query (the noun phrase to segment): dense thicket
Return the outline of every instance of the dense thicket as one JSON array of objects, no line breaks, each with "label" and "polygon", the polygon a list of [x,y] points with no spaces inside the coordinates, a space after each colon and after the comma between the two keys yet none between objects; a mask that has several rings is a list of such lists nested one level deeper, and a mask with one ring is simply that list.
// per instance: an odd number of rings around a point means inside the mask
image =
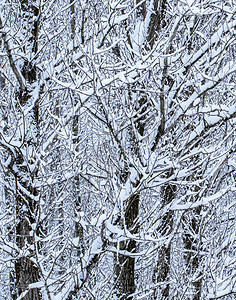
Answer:
[{"label": "dense thicket", "polygon": [[235,280],[235,40],[234,34],[235,26],[234,6],[231,0],[210,1],[204,0],[97,1],[78,0],[56,1],[0,0],[0,173],[1,177],[0,216],[0,298],[32,300],[47,299],[195,299],[233,299],[236,293]]}]

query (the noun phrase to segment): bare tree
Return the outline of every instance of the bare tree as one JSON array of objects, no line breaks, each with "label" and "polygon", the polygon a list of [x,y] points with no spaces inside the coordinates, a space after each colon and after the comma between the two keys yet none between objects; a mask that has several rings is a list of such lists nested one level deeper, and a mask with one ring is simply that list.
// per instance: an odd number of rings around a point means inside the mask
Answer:
[{"label": "bare tree", "polygon": [[235,221],[233,210],[235,197],[234,178],[235,117],[234,82],[235,78],[234,21],[231,2],[157,0],[143,1],[61,1],[32,2],[23,1],[2,1],[0,55],[0,172],[6,193],[1,193],[0,226],[0,284],[5,285],[0,297],[31,299],[109,299],[113,298],[126,299],[196,299],[231,297],[235,293],[233,225]]},{"label": "bare tree", "polygon": [[[22,19],[22,39],[27,39],[20,45],[22,53],[31,53],[28,58],[24,57],[21,63],[21,67],[18,68],[13,49],[9,41],[10,37],[4,30],[3,22],[1,19],[0,26],[3,31],[2,35],[5,49],[9,62],[12,71],[15,76],[18,86],[16,93],[15,91],[16,103],[16,108],[21,115],[20,126],[14,136],[15,144],[2,143],[9,154],[10,162],[7,168],[14,178],[15,209],[16,219],[15,229],[16,245],[19,250],[18,256],[15,261],[15,285],[17,289],[17,296],[21,296],[25,299],[41,299],[40,289],[36,288],[29,289],[29,285],[38,281],[40,277],[40,274],[35,256],[35,245],[34,232],[38,232],[38,215],[39,211],[38,204],[38,189],[35,181],[38,174],[38,165],[35,154],[38,145],[39,125],[39,93],[35,92],[38,77],[35,62],[31,57],[37,53],[38,45],[39,10],[35,3],[30,4],[26,1],[21,1],[20,6],[20,11]],[[25,116],[25,109],[30,107],[29,111]],[[29,254],[20,254],[20,252],[25,253]]]}]

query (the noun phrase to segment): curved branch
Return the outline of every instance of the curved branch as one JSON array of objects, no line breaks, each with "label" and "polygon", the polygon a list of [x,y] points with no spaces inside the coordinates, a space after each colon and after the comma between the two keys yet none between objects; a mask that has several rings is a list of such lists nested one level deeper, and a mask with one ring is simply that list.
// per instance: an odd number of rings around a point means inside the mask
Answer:
[{"label": "curved branch", "polygon": [[16,77],[19,84],[21,90],[25,90],[26,87],[24,81],[23,77],[17,67],[14,61],[12,53],[7,40],[6,33],[3,31],[2,31],[3,27],[2,21],[0,16],[0,32],[2,32],[2,39],[3,37],[4,44],[7,54],[11,68]]}]

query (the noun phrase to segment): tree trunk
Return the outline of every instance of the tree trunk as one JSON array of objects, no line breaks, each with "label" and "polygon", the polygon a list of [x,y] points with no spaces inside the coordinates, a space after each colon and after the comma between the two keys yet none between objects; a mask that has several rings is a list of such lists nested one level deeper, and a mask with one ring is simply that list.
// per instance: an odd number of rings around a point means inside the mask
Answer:
[{"label": "tree trunk", "polygon": [[[81,204],[80,185],[80,176],[76,174],[73,181],[73,192],[74,210],[74,214],[76,218],[81,210],[81,208],[82,202]],[[76,220],[75,225],[75,238],[78,238],[77,251],[77,257],[79,258],[84,251],[84,247],[83,242],[84,244],[83,233],[83,228]],[[74,150],[78,152],[79,152],[78,144],[79,142],[79,119],[78,115],[74,115],[73,118],[72,130],[73,134],[73,138]],[[71,38],[73,41],[73,49],[75,46],[76,24],[75,9],[75,5],[73,0],[70,0],[71,5],[70,9],[71,17]],[[81,42],[83,45],[84,41],[83,31],[84,27],[84,15],[85,11],[84,8],[82,13],[83,15],[81,29]],[[74,105],[75,107],[77,103],[77,100]],[[73,96],[72,101],[75,100]]]},{"label": "tree trunk", "polygon": [[199,252],[201,245],[200,228],[201,208],[200,206],[192,211],[188,217],[184,217],[183,221],[184,223],[184,228],[185,232],[183,236],[183,240],[185,251],[184,255],[186,263],[187,273],[190,278],[194,276],[197,279],[192,282],[194,290],[193,300],[200,300],[201,298],[202,279],[201,272],[198,271],[200,265],[201,259]]},{"label": "tree trunk", "polygon": [[[160,283],[164,283],[160,288],[154,288],[154,299],[169,299],[169,295],[170,287],[169,283],[165,283],[167,281],[170,273],[171,248],[171,242],[167,245],[163,245],[159,250],[157,255],[158,255],[156,263],[156,267],[154,268],[153,277],[153,284]],[[172,232],[173,226],[173,218],[174,216],[172,211],[168,211],[170,212],[165,213],[161,220],[160,227],[159,225],[158,231],[162,236],[166,236]],[[161,189],[162,205],[161,203],[162,208],[171,203],[175,197],[176,191],[176,186],[171,184],[165,184]],[[170,171],[167,175],[168,178],[173,174]]]},{"label": "tree trunk", "polygon": [[[34,244],[34,240],[33,235],[31,232],[33,229],[31,224],[36,224],[37,220],[38,206],[38,202],[35,200],[38,195],[38,190],[32,186],[34,179],[30,173],[30,171],[24,166],[26,163],[24,158],[21,152],[17,152],[15,165],[12,171],[15,177],[16,187],[16,222],[17,220],[16,229],[16,243],[19,249],[29,249],[29,252],[33,254]],[[22,256],[16,260],[15,264],[15,268],[16,286],[19,296],[25,291],[27,290],[29,284],[39,281],[40,277],[38,268],[29,256]],[[25,300],[37,300],[41,299],[40,289],[34,288],[29,290],[27,294],[22,298]],[[37,175],[37,171],[34,174],[35,177]],[[14,170],[17,169],[17,172]]]},{"label": "tree trunk", "polygon": [[[81,208],[82,202],[81,204],[80,187],[80,179],[79,175],[76,174],[73,181],[73,192],[74,210],[74,214],[76,218],[81,210]],[[75,225],[75,237],[79,239],[77,247],[77,255],[79,258],[81,254],[84,253],[83,236],[83,228],[76,220]],[[75,147],[75,150],[79,152],[78,146],[79,140],[79,117],[74,115],[73,120],[72,128],[73,134],[73,143]]]},{"label": "tree trunk", "polygon": [[152,49],[154,45],[158,33],[160,32],[161,28],[165,27],[165,12],[166,8],[167,0],[154,0],[153,3],[152,14],[151,12],[150,20],[148,28],[147,37],[147,44],[148,42],[147,48]]},{"label": "tree trunk", "polygon": [[[135,258],[119,254],[118,257],[118,261],[115,256],[115,271],[117,278],[117,287],[119,299],[127,299],[128,296],[130,300],[134,298],[130,295],[135,292]],[[136,234],[138,231],[138,226],[137,219],[139,212],[139,200],[140,194],[135,195],[131,196],[128,206],[125,212],[125,221],[127,228],[132,234]],[[132,253],[136,253],[136,241],[132,240],[128,240],[120,243],[120,250],[124,250]]]},{"label": "tree trunk", "polygon": [[[171,247],[171,242],[167,245],[163,245],[158,251],[156,265],[154,269],[152,278],[154,284],[161,283],[160,287],[154,288],[154,293],[153,295],[154,299],[169,299],[170,284],[166,282],[170,273]],[[166,25],[165,17],[166,13],[167,0],[153,0],[153,6],[147,33],[147,42],[146,49],[149,50],[153,48],[156,39],[158,34]],[[162,71],[162,75],[160,91],[160,115],[161,119],[153,145],[150,151],[155,151],[159,142],[165,131],[165,90],[167,75],[168,65],[166,57],[164,60],[164,67]],[[172,184],[165,184],[161,189],[161,207],[163,208],[170,204],[174,198],[176,193],[176,186]],[[173,226],[173,212],[169,211],[161,218],[159,227],[157,230],[163,237],[171,233]],[[172,169],[171,171],[166,174],[166,177],[170,177],[173,173]]]},{"label": "tree trunk", "polygon": [[[132,295],[135,291],[135,258],[127,257],[119,254],[115,266],[115,271],[117,279],[117,283],[119,299],[133,299]],[[164,25],[164,20],[166,0],[154,0],[153,9],[154,13],[151,14],[146,41],[147,41],[147,50],[152,49],[156,38],[157,34]],[[125,211],[125,223],[129,231],[133,234],[138,233],[138,224],[134,224],[137,220],[139,212],[139,206],[140,194],[134,194],[130,199]],[[137,100],[138,105],[137,105],[136,109],[143,117],[138,117],[135,123],[135,128],[140,136],[144,136],[147,115],[149,106],[147,96],[144,92],[140,94]],[[142,165],[142,161],[140,150],[141,144],[139,145],[131,128],[130,132],[131,146],[134,155],[139,159]],[[120,250],[124,250],[135,253],[137,245],[133,239],[125,242],[120,243]],[[164,134],[165,119],[164,104],[164,95],[162,92],[162,96],[160,106],[162,118],[160,127],[162,131],[158,134]],[[145,20],[146,16],[146,1],[137,7],[137,17]],[[163,252],[162,256],[167,256],[167,262],[160,266],[162,271],[167,268],[169,271],[169,265],[170,249],[168,249]],[[130,101],[132,98],[132,90],[136,90],[134,86],[129,89],[129,93]],[[172,215],[170,218],[166,218],[166,224],[172,223]],[[124,172],[124,184],[128,177],[128,172]],[[136,0],[137,6],[140,2],[140,0]],[[128,38],[129,43],[132,49],[131,41]],[[139,179],[134,186],[138,185],[140,178]],[[145,85],[141,87],[145,90]],[[127,35],[129,38],[129,34],[127,30]],[[165,73],[166,69],[162,72]],[[164,80],[165,74],[163,76]],[[152,151],[154,151],[153,147]]]},{"label": "tree trunk", "polygon": [[[22,257],[17,260],[15,264],[16,278],[16,286],[18,291],[18,295],[20,295],[25,291],[26,291],[29,285],[29,284],[33,283],[38,282],[40,278],[37,266],[28,258],[26,257]],[[37,300],[42,299],[40,291],[40,289],[36,288],[31,288],[27,293],[22,299],[27,300]]]},{"label": "tree trunk", "polygon": [[[34,62],[26,60],[20,70],[16,71],[14,60],[11,54],[11,50],[6,42],[6,46],[10,62],[12,69],[16,76],[20,85],[18,93],[16,93],[17,100],[21,107],[33,105],[32,109],[29,113],[27,117],[24,142],[21,148],[15,148],[14,165],[9,167],[11,172],[15,178],[16,204],[16,245],[22,250],[22,254],[15,262],[15,283],[18,297],[25,293],[22,299],[27,300],[38,300],[42,299],[41,293],[39,288],[34,288],[27,290],[30,284],[38,282],[40,278],[40,273],[38,267],[30,257],[35,256],[34,251],[34,240],[33,231],[36,230],[36,235],[38,231],[32,226],[33,224],[37,226],[38,202],[37,198],[39,194],[38,190],[33,186],[39,169],[35,166],[34,147],[37,147],[39,134],[39,114],[38,99],[32,102],[31,93],[33,89],[33,85],[37,79],[37,72]],[[26,0],[22,0],[21,3],[23,26],[22,25],[23,36],[28,34],[28,31],[30,31],[28,38],[28,51],[36,54],[38,47],[37,41],[39,21],[38,17],[39,13],[37,6],[34,3],[30,4]],[[21,76],[25,79],[25,84],[20,80],[17,72],[21,72]],[[34,165],[34,171],[31,171],[29,165]],[[25,51],[25,45],[22,50]],[[28,153],[26,157],[24,153]]]}]

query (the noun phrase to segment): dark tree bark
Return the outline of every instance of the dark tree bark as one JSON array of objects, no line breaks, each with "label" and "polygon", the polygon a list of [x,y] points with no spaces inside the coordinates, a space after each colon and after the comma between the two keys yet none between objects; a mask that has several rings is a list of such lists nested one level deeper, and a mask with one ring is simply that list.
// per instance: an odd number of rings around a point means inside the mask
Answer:
[{"label": "dark tree bark", "polygon": [[[118,257],[118,261],[115,256],[115,271],[117,278],[117,287],[119,299],[127,299],[128,296],[130,300],[134,298],[130,295],[135,292],[135,258],[119,254]],[[138,231],[139,225],[138,227],[137,219],[139,212],[139,201],[140,195],[136,194],[129,199],[129,203],[126,209],[125,214],[125,221],[127,228],[132,234],[136,234]],[[124,250],[131,253],[135,253],[137,248],[136,241],[132,240],[128,240],[120,243],[120,250]]]},{"label": "dark tree bark", "polygon": [[165,12],[166,8],[167,0],[154,0],[153,5],[153,11],[151,15],[148,29],[147,38],[148,48],[151,49],[153,48],[158,32],[160,32],[161,28],[165,27],[166,23],[165,22]]},{"label": "dark tree bark", "polygon": [[[14,173],[16,185],[16,243],[20,250],[28,247],[34,244],[34,240],[31,233],[32,229],[32,224],[36,224],[36,220],[38,205],[35,199],[38,195],[37,189],[32,186],[33,182],[33,178],[29,175],[29,171],[27,168],[23,167],[24,163],[24,159],[21,151],[17,152],[15,165],[13,170],[17,169],[18,172],[13,171]],[[38,281],[40,277],[38,269],[34,262],[27,256],[23,256],[16,260],[15,265],[16,283],[16,287],[19,295],[24,292],[27,288],[29,284],[33,283]],[[25,300],[32,299],[41,299],[41,295],[39,289],[31,289],[23,299]]]},{"label": "dark tree bark", "polygon": [[193,300],[201,300],[202,278],[202,272],[198,271],[200,266],[201,260],[200,252],[201,246],[200,225],[201,221],[201,205],[199,207],[195,209],[187,216],[185,216],[183,220],[185,232],[183,236],[183,240],[185,251],[184,256],[186,263],[187,274],[191,277],[195,276],[196,278],[192,283],[194,287],[194,291]]},{"label": "dark tree bark", "polygon": [[[116,276],[116,282],[117,296],[121,299],[133,299],[132,295],[135,291],[135,258],[119,254],[117,259],[115,255],[115,263],[114,267]],[[139,211],[140,193],[131,196],[125,209],[125,225],[129,231],[133,234],[137,233],[139,229],[139,225],[137,221],[138,219]],[[135,253],[137,250],[137,245],[135,240],[128,240],[120,243],[120,250],[129,252],[130,253]],[[136,108],[137,112],[142,106],[141,114],[144,114],[147,109],[147,99],[146,95],[139,95],[138,100],[138,104]],[[135,156],[139,157],[139,146],[135,140],[133,131],[130,128],[130,141],[132,150]],[[142,136],[144,135],[145,123],[145,116],[140,118],[135,122],[135,126],[138,133]],[[137,12],[137,16],[145,19],[146,15],[146,3],[144,2],[138,7]],[[129,173],[127,163],[125,163],[126,167],[122,172],[120,176],[121,182],[125,184],[129,177]],[[131,86],[133,87],[129,87],[129,95],[130,101],[132,98],[132,90],[135,90],[135,86]],[[127,36],[129,43],[132,49],[132,45],[130,39],[129,33],[127,30]],[[140,177],[135,184],[133,182],[133,188],[139,185]],[[136,4],[139,4],[140,0],[136,0]]]},{"label": "dark tree bark", "polygon": [[[135,259],[130,257],[126,257],[123,255],[118,255],[118,261],[115,265],[115,271],[117,279],[117,285],[119,293],[118,292],[119,299],[132,299],[132,295],[135,291]],[[161,28],[165,26],[164,18],[165,16],[165,12],[166,0],[154,0],[154,6],[149,23],[148,31],[146,39],[147,43],[146,47],[148,51],[153,48],[156,37]],[[134,194],[129,200],[129,202],[125,210],[125,223],[129,231],[134,234],[138,232],[138,225],[137,220],[139,212],[139,206],[140,194]],[[146,93],[141,93],[138,98],[136,110],[142,117],[137,118],[135,125],[136,129],[142,137],[144,134],[148,110],[148,98]],[[166,249],[162,249],[159,254],[160,258],[155,277],[158,281],[164,281],[169,273],[170,247],[169,245]],[[164,86],[160,100],[161,119],[160,130],[158,137],[158,140],[164,132],[165,123],[164,100]],[[135,240],[130,240],[120,244],[120,250],[125,250],[129,252],[135,253],[137,246]],[[173,200],[172,199],[174,187],[170,186],[165,188],[165,190],[163,197],[163,206]],[[134,154],[140,159],[140,146],[135,139],[131,129],[130,133],[131,139],[131,147]],[[146,18],[146,2],[144,2],[137,7],[137,17],[144,19]],[[172,224],[172,215],[163,217],[163,227]],[[125,170],[123,176],[125,183],[129,175]],[[167,65],[163,71],[163,79],[162,83],[164,83],[167,67]],[[131,100],[131,95],[136,86],[132,86],[129,91]],[[163,293],[168,294],[169,292],[169,287]],[[137,0],[136,2],[137,6],[141,1]],[[153,152],[156,148],[156,146],[151,148]],[[139,182],[139,179],[135,185],[137,186]],[[141,89],[145,89],[144,85]],[[163,273],[164,271],[164,275],[160,275]],[[128,32],[127,35],[129,37]]]},{"label": "dark tree bark", "polygon": [[[154,268],[153,277],[153,284],[160,283],[164,283],[166,284],[161,285],[160,288],[155,288],[154,291],[154,296],[153,294],[154,299],[169,299],[169,295],[170,287],[169,283],[164,282],[167,282],[170,272],[171,248],[171,243],[166,244],[168,245],[163,245],[158,251],[158,255],[156,263],[156,267]],[[172,210],[164,214],[162,218],[159,226],[158,231],[163,236],[168,236],[172,232],[173,226],[173,218],[174,216]],[[161,206],[163,208],[172,202],[175,197],[176,193],[176,186],[168,183],[161,188],[161,195],[162,201]],[[169,177],[173,174],[170,171],[166,176]]]},{"label": "dark tree bark", "polygon": [[[169,283],[165,283],[168,279],[170,272],[171,248],[171,243],[168,243],[168,245],[164,245],[158,250],[157,257],[156,265],[154,269],[153,276],[153,284],[162,283],[159,288],[155,288],[153,295],[154,299],[169,299],[169,295],[170,287]],[[162,28],[166,27],[166,22],[165,18],[166,12],[167,0],[154,0],[153,5],[153,11],[150,18],[147,35],[146,41],[147,41],[146,49],[151,50],[154,46],[155,41]],[[160,91],[160,115],[161,119],[153,145],[150,151],[155,151],[158,145],[161,138],[165,132],[165,87],[167,79],[167,74],[168,68],[167,61],[165,58],[164,63],[164,67],[162,71],[162,77]],[[176,186],[172,184],[165,184],[161,189],[161,207],[163,208],[172,202],[175,197],[176,193]],[[157,230],[162,236],[166,236],[172,232],[173,226],[173,212],[169,211],[161,218],[159,227]],[[172,170],[166,174],[166,177],[170,177],[173,173]]]},{"label": "dark tree bark", "polygon": [[[75,218],[80,211],[81,211],[81,207],[82,203],[81,204],[80,185],[80,179],[79,175],[76,174],[73,181],[73,191],[74,209]],[[81,254],[84,253],[84,247],[83,242],[84,244],[83,235],[83,227],[77,222],[75,222],[75,237],[80,239],[79,240],[77,247],[77,255],[79,258]],[[78,115],[74,115],[73,118],[72,128],[73,136],[73,142],[76,151],[79,151],[78,147],[79,139],[79,119]],[[71,15],[71,25],[70,23],[71,31],[71,38],[73,42],[74,43],[76,32],[76,24],[75,5],[73,0],[70,0],[71,5],[70,9]],[[81,42],[84,43],[84,32],[83,34],[84,26],[84,17],[85,11],[83,8],[82,15]],[[77,102],[76,100],[75,105],[76,107]],[[75,97],[72,97],[72,102],[74,98]]]},{"label": "dark tree bark", "polygon": [[[80,180],[79,175],[74,176],[73,185],[73,192],[74,206],[75,216],[76,218],[78,214],[81,210],[82,202],[81,203],[80,186]],[[77,255],[79,258],[81,254],[84,253],[84,249],[83,228],[76,220],[75,225],[75,237],[79,239],[77,247]],[[78,150],[78,146],[77,145],[79,141],[79,120],[78,116],[74,116],[73,119],[73,128],[72,126],[73,134],[73,142],[75,146],[75,149]]]},{"label": "dark tree bark", "polygon": [[[39,194],[38,190],[34,186],[35,177],[37,176],[38,169],[36,166],[33,172],[29,167],[32,163],[35,167],[35,158],[30,150],[37,146],[39,134],[39,113],[38,100],[31,101],[32,84],[36,82],[37,78],[37,73],[35,65],[33,61],[29,61],[25,59],[20,70],[17,69],[12,52],[9,46],[5,32],[3,35],[4,44],[8,57],[11,68],[19,84],[18,91],[16,94],[16,98],[21,107],[29,104],[34,106],[27,116],[28,124],[25,131],[24,140],[20,148],[16,147],[12,147],[9,151],[11,158],[11,162],[8,167],[15,180],[16,222],[15,229],[17,247],[23,252],[28,252],[28,255],[22,255],[16,259],[14,274],[11,272],[11,280],[15,282],[15,286],[13,298],[21,296],[25,293],[22,299],[27,300],[41,300],[40,288],[29,288],[29,285],[39,281],[40,277],[40,273],[38,267],[31,258],[34,254],[34,243],[33,230],[38,231],[37,225],[38,203],[37,197]],[[22,27],[22,35],[28,37],[27,43],[21,48],[25,52],[25,47],[29,47],[28,51],[36,54],[38,47],[39,10],[34,3],[23,0],[21,1]],[[27,158],[24,153],[29,153]],[[36,225],[36,229],[31,225]]]},{"label": "dark tree bark", "polygon": [[139,18],[141,15],[144,20],[146,16],[146,1],[142,2],[144,3],[138,4],[142,1],[140,0],[136,0],[136,5],[140,5],[137,7],[137,15]]}]

